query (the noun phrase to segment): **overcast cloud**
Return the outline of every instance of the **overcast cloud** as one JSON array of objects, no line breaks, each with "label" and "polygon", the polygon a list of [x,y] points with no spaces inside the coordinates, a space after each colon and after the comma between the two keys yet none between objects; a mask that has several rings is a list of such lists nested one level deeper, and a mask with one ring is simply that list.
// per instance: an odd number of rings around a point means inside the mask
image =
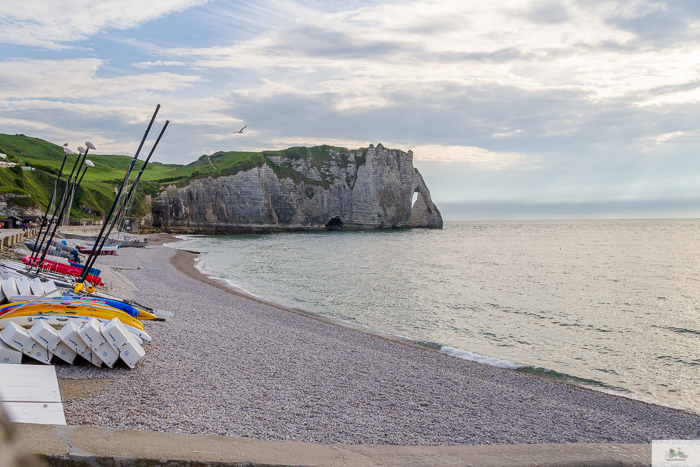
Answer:
[{"label": "overcast cloud", "polygon": [[[190,0],[104,1],[11,1],[0,4],[0,132],[25,134],[76,146],[89,139],[104,153],[126,153],[138,138],[157,102],[172,125],[158,152],[158,161],[184,163],[219,150],[277,149],[295,145],[331,144],[353,148],[380,142],[389,147],[414,151],[415,163],[447,218],[620,217],[697,216],[700,212],[700,163],[696,154],[700,141],[700,57],[699,48],[700,4],[694,1],[602,0],[534,1],[336,1],[331,7],[316,1],[207,2]],[[231,134],[247,123],[244,134]]]}]

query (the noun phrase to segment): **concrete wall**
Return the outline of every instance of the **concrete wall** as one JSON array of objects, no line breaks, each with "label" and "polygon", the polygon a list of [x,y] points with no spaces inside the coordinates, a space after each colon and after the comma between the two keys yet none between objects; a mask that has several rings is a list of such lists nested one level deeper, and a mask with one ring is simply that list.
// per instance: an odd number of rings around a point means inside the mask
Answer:
[{"label": "concrete wall", "polygon": [[16,244],[21,244],[26,238],[30,238],[36,236],[39,230],[35,229],[28,229],[27,231],[23,232],[12,233],[6,234],[6,232],[1,232],[0,230],[0,235],[5,234],[0,240],[0,250],[8,249]]}]

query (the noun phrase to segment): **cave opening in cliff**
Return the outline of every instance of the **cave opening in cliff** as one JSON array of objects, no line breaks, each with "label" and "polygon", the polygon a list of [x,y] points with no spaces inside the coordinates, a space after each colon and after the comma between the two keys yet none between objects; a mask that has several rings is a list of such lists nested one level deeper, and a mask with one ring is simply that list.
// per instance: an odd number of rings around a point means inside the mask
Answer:
[{"label": "cave opening in cliff", "polygon": [[324,226],[329,230],[338,230],[342,229],[343,225],[344,225],[341,218],[338,216],[334,216],[336,217],[331,218],[327,224]]},{"label": "cave opening in cliff", "polygon": [[411,207],[415,206],[415,204],[418,198],[419,192],[414,190],[411,203]]}]

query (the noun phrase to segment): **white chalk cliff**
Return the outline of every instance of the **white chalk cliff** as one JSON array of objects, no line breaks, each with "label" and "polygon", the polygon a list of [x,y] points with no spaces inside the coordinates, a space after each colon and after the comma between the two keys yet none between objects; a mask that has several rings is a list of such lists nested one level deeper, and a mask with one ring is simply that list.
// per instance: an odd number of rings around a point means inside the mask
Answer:
[{"label": "white chalk cliff", "polygon": [[[333,148],[324,149],[323,158],[271,155],[264,155],[265,162],[260,166],[228,176],[194,179],[187,187],[179,188],[172,185],[151,201],[152,226],[175,232],[223,233],[337,229],[443,228],[443,221],[418,170],[413,167],[413,151],[388,150],[379,144],[363,151],[343,152]],[[412,204],[414,193],[418,193],[416,201]]]}]

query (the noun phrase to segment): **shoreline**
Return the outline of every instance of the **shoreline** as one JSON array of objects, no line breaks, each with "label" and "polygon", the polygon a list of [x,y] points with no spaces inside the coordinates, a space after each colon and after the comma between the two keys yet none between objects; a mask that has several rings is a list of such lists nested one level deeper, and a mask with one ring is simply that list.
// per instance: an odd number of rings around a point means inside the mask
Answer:
[{"label": "shoreline", "polygon": [[65,401],[66,417],[70,425],[97,425],[111,428],[254,438],[259,440],[376,445],[454,445],[578,443],[647,443],[654,439],[700,439],[700,423],[696,415],[453,357],[422,347],[357,330],[245,297],[194,269],[194,255],[164,246],[152,246],[145,249],[132,249],[100,261],[110,267],[131,266],[120,273],[138,287],[133,298],[149,306],[175,311],[175,318],[165,323],[147,323],[147,330],[155,340],[135,369],[101,370],[84,365],[56,365],[60,380],[111,379],[101,391]]},{"label": "shoreline", "polygon": [[359,325],[298,308],[292,308],[276,302],[244,292],[222,279],[218,279],[207,276],[196,267],[195,260],[199,253],[173,248],[177,252],[171,257],[170,262],[176,269],[194,280],[210,285],[230,294],[284,311],[332,325],[338,326],[398,343],[445,355],[436,346],[421,345],[422,341]]},{"label": "shoreline", "polygon": [[[352,323],[298,308],[294,308],[257,296],[245,292],[223,279],[208,276],[197,268],[196,259],[202,253],[170,247],[177,251],[169,261],[176,269],[191,278],[212,286],[231,294],[288,312],[329,324],[338,326],[416,348],[492,367],[516,372],[530,377],[607,395],[613,397],[617,397],[693,415],[700,416],[700,413],[685,407],[677,407],[630,393],[627,394],[603,387],[598,387],[594,385],[578,384],[574,382],[577,378],[566,374],[566,378],[549,377],[545,374],[533,374],[531,370],[537,370],[542,369],[517,364],[492,357],[480,355],[486,359],[497,360],[514,366],[515,367],[494,365],[479,360],[461,357],[451,352],[444,352],[440,349],[445,347],[462,352],[472,353],[470,351],[433,342],[423,341]],[[178,237],[172,243],[185,241]]]}]

